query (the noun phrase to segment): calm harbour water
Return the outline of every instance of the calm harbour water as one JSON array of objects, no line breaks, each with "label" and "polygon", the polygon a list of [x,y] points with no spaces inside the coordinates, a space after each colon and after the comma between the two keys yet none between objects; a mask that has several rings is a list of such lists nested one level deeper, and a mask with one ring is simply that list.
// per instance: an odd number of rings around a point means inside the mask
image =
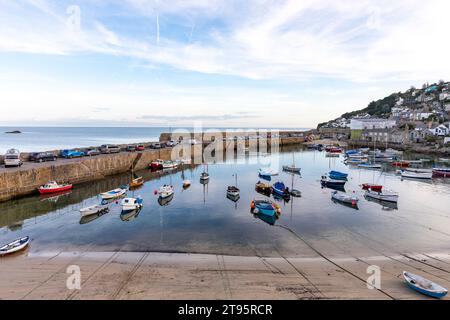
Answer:
[{"label": "calm harbour water", "polygon": [[[281,180],[288,186],[293,185],[302,192],[302,198],[293,198],[289,203],[281,202],[282,212],[280,219],[272,226],[253,216],[249,210],[251,200],[258,195],[254,190],[255,183],[259,180],[257,173],[260,163],[208,165],[211,178],[207,186],[200,184],[199,177],[204,167],[193,166],[183,171],[164,173],[140,172],[147,181],[142,188],[127,195],[144,197],[144,209],[133,219],[124,222],[118,204],[112,204],[110,212],[91,221],[87,219],[80,221],[79,209],[98,202],[97,194],[117,187],[129,181],[130,176],[125,174],[78,186],[69,194],[51,198],[33,196],[0,204],[0,243],[4,243],[22,236],[29,235],[32,241],[28,254],[77,250],[108,251],[112,250],[135,251],[215,253],[238,255],[299,256],[304,254],[297,238],[281,226],[286,226],[313,244],[319,244],[324,253],[374,254],[378,251],[387,252],[448,251],[450,246],[450,179],[437,179],[430,181],[401,180],[394,170],[372,171],[344,166],[342,158],[326,158],[323,152],[305,150],[300,147],[278,153],[280,165],[291,164],[293,155],[297,164],[302,168],[302,177],[280,172],[280,176],[272,178],[272,183]],[[346,187],[347,192],[355,192],[360,198],[359,211],[331,202],[331,190],[320,188],[320,176],[331,169],[341,170],[351,175]],[[359,185],[366,182],[382,184],[400,193],[400,200],[396,209],[365,200]],[[155,189],[166,183],[173,184],[176,190],[173,200],[166,206],[160,206],[154,193]],[[225,197],[226,186],[234,183],[233,173],[238,174],[238,185],[241,190],[241,198],[236,204]],[[183,177],[192,181],[192,186],[186,190],[182,189]]]}]

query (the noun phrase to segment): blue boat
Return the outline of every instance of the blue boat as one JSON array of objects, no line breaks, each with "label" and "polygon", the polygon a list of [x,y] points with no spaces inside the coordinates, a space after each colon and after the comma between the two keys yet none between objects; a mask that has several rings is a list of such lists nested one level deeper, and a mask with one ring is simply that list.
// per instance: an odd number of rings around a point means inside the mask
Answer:
[{"label": "blue boat", "polygon": [[360,153],[360,150],[348,150],[350,151],[346,151],[345,154],[347,155],[351,155]]},{"label": "blue boat", "polygon": [[333,180],[347,180],[348,176],[349,175],[341,172],[335,171],[330,171],[329,173],[329,177]]},{"label": "blue boat", "polygon": [[265,200],[253,200],[251,208],[252,209],[252,213],[257,214],[265,215],[271,217],[275,216],[277,215],[277,211],[275,206],[271,201],[267,200],[263,199]]},{"label": "blue boat", "polygon": [[277,182],[272,186],[273,192],[273,194],[276,195],[286,198],[290,197],[290,192],[289,188],[286,187],[283,182]]},{"label": "blue boat", "polygon": [[447,289],[435,283],[420,276],[407,272],[403,272],[403,275],[409,287],[418,292],[422,294],[436,298],[442,298],[446,296],[448,292]]}]

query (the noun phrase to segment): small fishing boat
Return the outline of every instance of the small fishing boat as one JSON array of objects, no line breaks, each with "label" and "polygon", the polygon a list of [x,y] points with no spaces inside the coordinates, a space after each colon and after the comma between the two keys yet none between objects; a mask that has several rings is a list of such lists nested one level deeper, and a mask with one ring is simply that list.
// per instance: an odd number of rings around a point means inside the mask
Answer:
[{"label": "small fishing boat", "polygon": [[358,166],[359,168],[368,169],[382,169],[382,165],[380,164],[359,164]]},{"label": "small fishing boat", "polygon": [[293,165],[289,166],[283,166],[283,171],[294,173],[299,173],[301,172],[301,168],[297,167],[296,167]]},{"label": "small fishing boat", "polygon": [[122,212],[134,211],[135,210],[141,209],[143,205],[143,201],[142,197],[139,197],[135,198],[124,198],[121,202]]},{"label": "small fishing boat", "polygon": [[240,196],[240,190],[237,186],[237,174],[234,174],[235,180],[235,185],[233,186],[228,186],[227,191],[227,196],[229,196],[233,198],[236,198]]},{"label": "small fishing boat", "polygon": [[435,283],[420,276],[404,271],[403,276],[407,283],[409,287],[418,292],[425,295],[436,298],[442,298],[446,296],[448,292],[447,289]]},{"label": "small fishing boat", "polygon": [[443,177],[445,178],[450,177],[450,168],[433,168],[432,173],[433,171],[433,176],[438,177]]},{"label": "small fishing boat", "polygon": [[158,159],[150,163],[149,168],[150,166],[150,169],[154,170],[158,170],[163,169],[163,165],[164,161],[160,159]]},{"label": "small fishing boat", "polygon": [[345,162],[347,164],[354,165],[363,164],[361,163],[366,163],[368,162],[368,158],[365,158],[361,159],[346,159]]},{"label": "small fishing boat", "polygon": [[280,206],[266,199],[256,199],[251,202],[251,212],[254,214],[262,214],[268,216],[275,216],[280,214],[281,210]]},{"label": "small fishing boat", "polygon": [[329,173],[329,177],[334,180],[347,180],[348,176],[348,174],[337,171],[330,171]]},{"label": "small fishing boat", "polygon": [[433,175],[433,173],[431,172],[416,172],[403,170],[401,173],[401,177],[403,178],[414,179],[432,179]]},{"label": "small fishing boat", "polygon": [[258,171],[259,175],[264,177],[268,177],[275,176],[279,174],[278,171],[275,170],[270,168],[260,168]]},{"label": "small fishing boat", "polygon": [[54,181],[52,181],[38,188],[39,193],[42,194],[48,194],[61,192],[65,191],[70,190],[74,187],[73,186],[72,184],[61,184],[61,185]]},{"label": "small fishing boat", "polygon": [[407,161],[395,161],[391,163],[392,166],[397,167],[406,168],[410,166],[410,163]]},{"label": "small fishing boat", "polygon": [[291,195],[294,197],[298,197],[297,198],[302,196],[302,195],[301,191],[300,191],[296,189],[292,189],[291,191]]},{"label": "small fishing boat", "polygon": [[265,194],[266,194],[270,195],[272,192],[272,188],[269,184],[259,181],[255,184],[255,190],[260,193]]},{"label": "small fishing boat", "polygon": [[367,190],[365,195],[368,197],[379,200],[391,202],[398,202],[399,194],[389,190],[382,190],[381,192],[377,192],[369,189],[370,190]]},{"label": "small fishing boat", "polygon": [[272,185],[272,191],[274,195],[277,195],[284,198],[289,198],[290,196],[290,191],[288,187],[287,188],[283,182],[277,182]]},{"label": "small fishing boat", "polygon": [[357,206],[359,199],[356,195],[347,195],[347,194],[336,191],[335,191],[331,193],[332,199],[332,200],[346,204],[353,206]]},{"label": "small fishing boat", "polygon": [[381,192],[384,186],[380,185],[366,183],[364,184],[361,185],[361,186],[363,190],[371,190],[377,192]]},{"label": "small fishing boat", "polygon": [[178,163],[177,163],[173,161],[167,160],[169,161],[164,161],[162,165],[162,168],[165,169],[174,169],[178,167]]},{"label": "small fishing boat", "polygon": [[183,189],[186,189],[190,187],[191,185],[191,181],[189,180],[184,180],[183,183]]},{"label": "small fishing boat", "polygon": [[346,180],[338,180],[332,179],[326,175],[324,175],[323,177],[322,175],[321,182],[322,186],[331,187],[344,187],[345,183],[346,185]]},{"label": "small fishing boat", "polygon": [[106,200],[101,200],[103,201],[99,204],[93,205],[79,210],[81,214],[82,217],[100,213],[104,212],[109,210],[108,203]]},{"label": "small fishing boat", "polygon": [[358,154],[362,151],[358,150],[349,150],[344,153],[348,156],[351,155],[353,155]]},{"label": "small fishing boat", "polygon": [[127,191],[125,188],[119,188],[103,193],[101,193],[100,196],[101,198],[107,200],[119,198],[123,196]]},{"label": "small fishing boat", "polygon": [[144,183],[143,177],[138,177],[134,179],[133,178],[131,182],[130,183],[130,189],[137,188],[143,185]]},{"label": "small fishing boat", "polygon": [[156,192],[160,198],[167,198],[174,194],[174,190],[173,186],[169,185],[162,185]]},{"label": "small fishing boat", "polygon": [[1,247],[0,248],[0,256],[2,256],[14,253],[20,251],[24,249],[28,246],[30,240],[31,239],[27,236],[14,241],[7,244]]}]

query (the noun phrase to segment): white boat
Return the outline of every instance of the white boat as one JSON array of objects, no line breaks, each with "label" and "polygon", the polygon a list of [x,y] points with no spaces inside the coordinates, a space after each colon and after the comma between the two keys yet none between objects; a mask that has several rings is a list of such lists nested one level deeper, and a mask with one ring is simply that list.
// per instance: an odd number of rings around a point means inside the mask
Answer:
[{"label": "white boat", "polygon": [[192,159],[188,158],[184,158],[186,159],[181,159],[181,163],[184,165],[188,165],[192,164]]},{"label": "white boat", "polygon": [[297,167],[294,166],[296,165],[293,165],[289,166],[283,166],[283,171],[294,173],[299,173],[301,172],[301,168]]},{"label": "white boat", "polygon": [[358,150],[362,153],[369,153],[370,149],[371,148],[361,148]]},{"label": "white boat", "polygon": [[240,190],[237,186],[237,174],[232,175],[235,177],[235,185],[227,187],[227,196],[232,198],[236,198],[240,196]]},{"label": "white boat", "polygon": [[420,172],[406,171],[407,170],[401,172],[401,174],[402,178],[419,179],[432,179],[433,175],[433,173],[431,172]]},{"label": "white boat", "polygon": [[162,165],[163,169],[172,169],[177,168],[178,164],[176,162],[168,160],[169,161],[164,161]]},{"label": "white boat", "polygon": [[118,198],[124,195],[127,191],[126,189],[119,188],[103,193],[101,193],[100,196],[103,199],[108,200]]},{"label": "white boat", "polygon": [[99,204],[93,205],[79,210],[81,214],[82,217],[91,215],[95,214],[109,210],[107,201],[105,200],[104,200]]},{"label": "white boat", "polygon": [[382,167],[382,165],[378,164],[359,164],[358,166],[359,168],[370,169],[381,169]]},{"label": "white boat", "polygon": [[366,163],[368,162],[368,158],[363,158],[361,159],[346,159],[345,162],[346,164],[350,164],[354,165]]},{"label": "white boat", "polygon": [[450,159],[446,158],[440,158],[439,157],[438,162],[445,163],[446,163],[450,162]]},{"label": "white boat", "polygon": [[121,202],[122,211],[133,211],[142,208],[143,204],[143,199],[140,197],[136,198],[124,198]]},{"label": "white boat", "polygon": [[259,175],[262,176],[267,176],[265,177],[272,176],[277,176],[279,174],[278,171],[275,170],[270,168],[260,168],[258,171]]},{"label": "white boat", "polygon": [[0,248],[0,256],[2,256],[14,253],[20,251],[24,249],[28,246],[30,240],[28,236],[16,240],[5,245],[1,247]]},{"label": "white boat", "polygon": [[332,199],[336,201],[355,206],[358,204],[359,198],[355,195],[348,195],[344,193],[336,191],[335,191],[331,193]]},{"label": "white boat", "polygon": [[164,185],[160,187],[158,191],[158,194],[160,198],[167,198],[174,194],[174,190],[173,186],[168,185]]},{"label": "white boat", "polygon": [[392,191],[385,189],[384,189],[380,192],[378,192],[370,190],[366,191],[366,193],[365,195],[370,198],[372,198],[378,200],[390,202],[398,202],[399,194]]},{"label": "white boat", "polygon": [[403,276],[407,283],[409,287],[423,294],[436,298],[442,298],[446,296],[448,292],[447,289],[431,281],[420,276],[404,271]]},{"label": "white boat", "polygon": [[347,157],[347,158],[352,159],[365,159],[369,157],[367,155],[359,154],[349,154]]},{"label": "white boat", "polygon": [[210,176],[209,173],[205,172],[202,172],[200,178],[200,180],[204,181],[208,180]]}]

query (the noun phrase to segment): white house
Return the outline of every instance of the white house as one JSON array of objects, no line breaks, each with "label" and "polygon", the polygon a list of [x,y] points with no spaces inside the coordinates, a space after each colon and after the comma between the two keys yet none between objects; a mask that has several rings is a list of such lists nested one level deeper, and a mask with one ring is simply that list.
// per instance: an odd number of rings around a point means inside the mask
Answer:
[{"label": "white house", "polygon": [[432,134],[436,136],[444,136],[448,135],[450,131],[449,128],[442,124],[434,128],[430,129],[429,129]]},{"label": "white house", "polygon": [[367,119],[356,118],[351,120],[350,125],[350,129],[353,130],[375,129],[390,129],[395,127],[396,125],[396,120],[380,119],[371,118]]}]

